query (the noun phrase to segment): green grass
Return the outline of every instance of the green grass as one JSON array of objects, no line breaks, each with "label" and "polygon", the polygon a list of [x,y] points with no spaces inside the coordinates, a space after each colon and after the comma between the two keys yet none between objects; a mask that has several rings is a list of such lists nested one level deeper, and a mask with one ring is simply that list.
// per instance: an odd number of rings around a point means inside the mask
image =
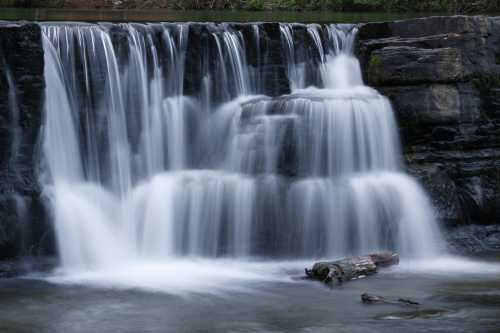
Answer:
[{"label": "green grass", "polygon": [[[364,11],[403,12],[437,12],[460,13],[466,14],[500,12],[500,0],[152,0],[146,2],[142,0],[122,0],[121,8],[135,9],[139,8],[146,9],[162,8],[192,10],[197,9],[251,10],[255,11],[272,10],[295,10],[299,11],[314,10],[327,10],[351,12]],[[64,7],[68,0],[0,0],[0,7],[14,6],[27,7],[46,7],[59,8]],[[81,0],[78,6],[78,0],[71,0],[72,5],[83,8],[91,8],[105,6],[111,2],[103,0]]]}]

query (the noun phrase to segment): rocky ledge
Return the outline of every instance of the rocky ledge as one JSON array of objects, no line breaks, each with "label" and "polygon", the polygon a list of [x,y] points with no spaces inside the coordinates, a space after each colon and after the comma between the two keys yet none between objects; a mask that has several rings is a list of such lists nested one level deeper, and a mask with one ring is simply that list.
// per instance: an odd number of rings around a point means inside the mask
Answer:
[{"label": "rocky ledge", "polygon": [[439,217],[448,225],[455,226],[465,224],[493,224],[500,222],[500,18],[477,16],[455,16],[451,17],[433,17],[411,20],[381,23],[371,23],[361,26],[359,34],[359,52],[367,84],[374,86],[391,99],[395,108],[400,126],[404,149],[409,171],[422,179],[438,208]]}]

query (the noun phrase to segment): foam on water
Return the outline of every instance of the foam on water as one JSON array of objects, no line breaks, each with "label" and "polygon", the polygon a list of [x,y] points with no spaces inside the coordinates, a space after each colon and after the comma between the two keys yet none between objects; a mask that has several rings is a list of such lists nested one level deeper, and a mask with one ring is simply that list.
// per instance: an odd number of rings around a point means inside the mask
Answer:
[{"label": "foam on water", "polygon": [[212,260],[200,258],[187,258],[168,261],[143,261],[129,262],[124,266],[118,265],[108,269],[92,270],[73,270],[61,269],[45,280],[50,282],[64,284],[82,284],[94,287],[118,289],[136,289],[153,292],[163,292],[181,296],[194,293],[213,294],[219,294],[231,291],[244,292],[253,292],[264,283],[294,283],[292,276],[286,273],[291,269],[296,269],[304,264],[300,262],[293,263],[281,262],[256,262],[224,259]]},{"label": "foam on water", "polygon": [[438,256],[434,258],[426,260],[422,259],[402,261],[398,266],[393,268],[390,272],[421,275],[426,276],[452,276],[458,279],[464,278],[466,277],[497,278],[500,273],[500,264],[495,262],[491,262],[457,256]]},{"label": "foam on water", "polygon": [[[169,261],[155,261],[149,260],[129,261],[125,264],[97,270],[84,270],[60,268],[48,277],[41,278],[52,283],[68,285],[83,285],[99,288],[127,290],[133,289],[149,292],[160,292],[183,297],[195,294],[207,294],[223,296],[231,292],[246,293],[255,293],[262,292],[268,286],[272,284],[296,284],[305,283],[301,279],[304,268],[311,267],[313,262],[309,260],[277,261],[267,260],[248,261],[225,259],[210,259],[195,257],[180,259],[173,259]],[[445,281],[477,279],[484,281],[497,278],[500,273],[500,264],[485,262],[457,257],[443,256],[432,259],[420,260],[402,260],[398,266],[383,269],[379,271],[382,279],[404,279],[411,278],[436,280],[447,279]]]}]

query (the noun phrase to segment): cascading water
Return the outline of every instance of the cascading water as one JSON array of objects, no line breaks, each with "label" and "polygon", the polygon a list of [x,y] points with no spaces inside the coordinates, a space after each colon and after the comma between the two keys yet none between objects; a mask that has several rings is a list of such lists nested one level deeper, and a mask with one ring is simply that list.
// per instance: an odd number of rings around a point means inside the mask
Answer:
[{"label": "cascading water", "polygon": [[188,24],[124,24],[117,26],[102,24],[43,24],[43,40],[45,52],[46,106],[43,141],[42,182],[51,201],[63,268],[101,268],[131,261],[164,260],[186,256],[217,257],[279,257],[296,258],[344,255],[391,248],[408,257],[428,256],[439,252],[440,237],[429,202],[416,182],[402,173],[397,127],[389,101],[374,90],[363,85],[359,63],[352,53],[357,27],[348,25],[329,26],[309,25],[306,30],[318,56],[308,62],[295,35],[295,25],[280,25],[281,37],[292,93],[273,98],[266,96],[260,69],[262,58],[250,65],[247,58],[249,50],[262,50],[259,25],[252,25],[252,39],[245,39],[242,32],[227,24],[208,25],[199,44],[199,82],[195,91],[186,92],[187,68],[188,41],[192,27]]}]

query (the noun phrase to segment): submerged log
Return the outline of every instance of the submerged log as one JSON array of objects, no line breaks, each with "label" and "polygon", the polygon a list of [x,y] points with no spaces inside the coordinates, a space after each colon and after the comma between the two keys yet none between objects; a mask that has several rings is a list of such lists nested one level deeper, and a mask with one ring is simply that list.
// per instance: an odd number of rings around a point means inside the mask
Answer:
[{"label": "submerged log", "polygon": [[321,262],[315,263],[311,269],[305,269],[306,276],[312,279],[318,280],[330,285],[339,284],[371,275],[377,272],[378,267],[385,267],[398,264],[399,262],[399,254],[392,252],[383,252],[360,256],[348,257],[340,260],[328,262]]}]

